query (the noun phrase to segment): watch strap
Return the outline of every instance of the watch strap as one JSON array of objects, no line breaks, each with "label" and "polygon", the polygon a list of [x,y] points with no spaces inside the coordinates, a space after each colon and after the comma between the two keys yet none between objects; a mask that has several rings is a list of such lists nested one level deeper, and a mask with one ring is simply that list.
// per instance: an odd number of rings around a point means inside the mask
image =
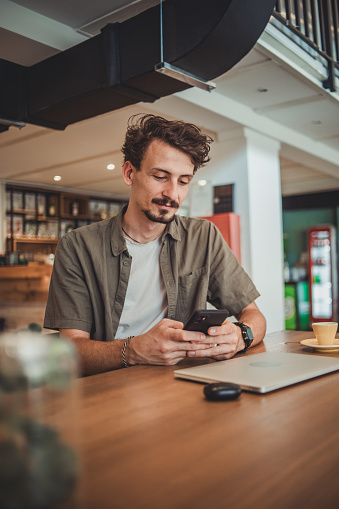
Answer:
[{"label": "watch strap", "polygon": [[247,350],[251,345],[253,341],[253,334],[249,326],[248,326],[242,322],[234,322],[234,325],[238,326],[241,330],[242,335],[244,343],[245,343],[245,348],[242,350],[237,353],[245,353]]}]

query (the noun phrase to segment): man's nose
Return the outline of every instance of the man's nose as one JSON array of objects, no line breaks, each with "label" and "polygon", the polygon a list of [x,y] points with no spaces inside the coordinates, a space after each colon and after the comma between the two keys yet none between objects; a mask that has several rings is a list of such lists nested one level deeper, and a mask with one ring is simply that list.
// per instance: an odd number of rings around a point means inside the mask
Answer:
[{"label": "man's nose", "polygon": [[163,191],[164,196],[172,200],[178,201],[178,186],[176,182],[169,181],[167,184],[167,185]]}]

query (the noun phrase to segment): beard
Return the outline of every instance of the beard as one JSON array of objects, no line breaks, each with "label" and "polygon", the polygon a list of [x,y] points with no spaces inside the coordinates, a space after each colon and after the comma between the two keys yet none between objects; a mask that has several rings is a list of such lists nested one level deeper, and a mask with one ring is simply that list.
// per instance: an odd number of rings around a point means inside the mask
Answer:
[{"label": "beard", "polygon": [[[167,224],[173,221],[175,213],[168,217],[170,210],[161,209],[158,214],[152,213],[150,209],[141,210],[150,221],[160,223]],[[166,205],[172,207],[176,211],[179,207],[179,203],[174,200],[169,200],[157,198],[152,199],[152,203],[165,206]]]}]

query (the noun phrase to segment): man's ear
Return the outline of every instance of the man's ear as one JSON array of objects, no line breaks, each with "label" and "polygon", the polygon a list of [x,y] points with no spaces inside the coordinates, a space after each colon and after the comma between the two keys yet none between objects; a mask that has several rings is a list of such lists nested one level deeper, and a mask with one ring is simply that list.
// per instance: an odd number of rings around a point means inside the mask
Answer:
[{"label": "man's ear", "polygon": [[126,161],[123,166],[122,169],[122,174],[125,184],[129,186],[132,184],[133,180],[133,168],[130,162],[128,161]]}]

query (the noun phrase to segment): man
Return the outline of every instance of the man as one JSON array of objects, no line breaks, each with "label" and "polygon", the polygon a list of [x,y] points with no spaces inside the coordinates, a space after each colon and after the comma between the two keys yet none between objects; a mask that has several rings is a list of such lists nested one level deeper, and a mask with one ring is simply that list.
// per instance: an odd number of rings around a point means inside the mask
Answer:
[{"label": "man", "polygon": [[[125,182],[131,189],[129,204],[116,217],[72,231],[61,239],[57,248],[45,318],[44,327],[58,329],[62,335],[70,338],[79,350],[83,374],[91,374],[137,364],[173,365],[187,357],[208,357],[218,360],[229,359],[252,344],[260,343],[265,333],[265,320],[254,301],[259,294],[214,225],[206,220],[177,216],[176,212],[186,197],[190,183],[197,169],[208,162],[211,138],[202,134],[196,126],[179,121],[171,121],[153,115],[131,117],[122,151],[124,155],[123,176]],[[226,320],[222,326],[209,328],[208,335],[182,329],[195,309],[205,308],[207,300],[218,308],[225,308],[238,319],[238,325]]]}]

